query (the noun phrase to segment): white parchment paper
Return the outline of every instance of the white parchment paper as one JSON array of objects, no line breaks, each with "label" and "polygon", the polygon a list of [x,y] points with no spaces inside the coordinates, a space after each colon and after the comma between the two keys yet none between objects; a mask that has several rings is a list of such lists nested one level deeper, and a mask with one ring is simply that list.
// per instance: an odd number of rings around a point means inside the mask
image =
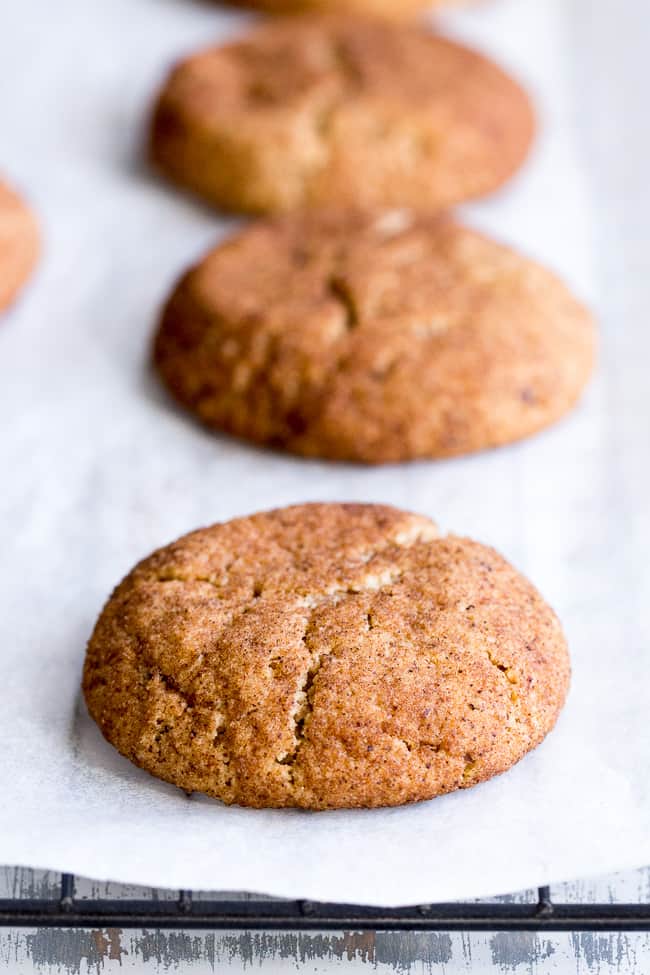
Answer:
[{"label": "white parchment paper", "polygon": [[[647,476],[647,383],[639,380],[650,350],[646,328],[627,344],[615,334],[632,323],[609,323],[599,373],[579,409],[559,426],[523,444],[466,459],[373,470],[300,461],[208,434],[171,406],[147,370],[148,344],[158,307],[183,268],[229,228],[224,221],[155,180],[140,160],[142,125],[151,93],[172,59],[197,45],[238,30],[245,19],[190,0],[23,0],[0,11],[0,168],[25,191],[42,217],[45,253],[37,276],[18,307],[0,323],[0,594],[0,860],[149,885],[235,890],[386,905],[484,895],[650,861],[648,575],[645,557],[650,533],[641,485]],[[250,811],[186,795],[132,767],[105,743],[85,713],[78,687],[86,638],[109,590],[140,556],[194,527],[250,511],[310,499],[384,500],[433,516],[443,527],[493,544],[532,578],[559,612],[571,643],[575,678],[566,711],[547,742],[506,775],[468,791],[401,809],[347,812]],[[538,101],[541,133],[532,162],[505,193],[467,210],[467,218],[551,264],[588,300],[600,302],[590,258],[597,194],[589,190],[578,146],[580,83],[568,15],[570,0],[489,0],[445,17],[446,28],[495,55],[520,75]]]}]

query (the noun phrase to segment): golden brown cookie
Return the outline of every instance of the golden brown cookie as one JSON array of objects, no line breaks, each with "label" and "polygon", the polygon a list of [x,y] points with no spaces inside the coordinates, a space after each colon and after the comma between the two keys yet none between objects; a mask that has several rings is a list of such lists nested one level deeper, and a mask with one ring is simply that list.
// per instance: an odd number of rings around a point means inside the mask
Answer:
[{"label": "golden brown cookie", "polygon": [[480,782],[508,769],[539,743],[554,725],[566,695],[571,668],[559,621],[535,588],[492,549],[462,537],[441,537],[430,520],[380,505],[312,504],[276,510],[201,529],[160,550],[139,564],[116,589],[100,616],[88,647],[83,683],[88,708],[108,741],[140,767],[186,790],[203,792],[227,802],[260,807],[300,806],[314,809],[395,805],[425,799]]},{"label": "golden brown cookie", "polygon": [[178,283],[164,311],[155,342],[154,363],[174,397],[211,427],[303,455],[375,463],[459,454],[517,440],[555,421],[574,405],[592,369],[595,333],[590,315],[553,274],[507,248],[446,218],[391,210],[383,214],[319,213],[260,221],[212,251]]},{"label": "golden brown cookie", "polygon": [[534,125],[530,102],[516,83],[488,59],[417,25],[392,25],[382,21],[315,15],[268,22],[240,41],[194,55],[177,66],[164,85],[156,106],[149,140],[152,160],[169,178],[223,208],[247,212],[274,212],[321,205],[362,206],[417,206],[435,209],[496,190],[520,166],[530,146]]},{"label": "golden brown cookie", "polygon": [[390,20],[400,20],[412,17],[422,10],[429,7],[448,5],[456,0],[396,0],[229,0],[236,6],[254,8],[273,15],[279,15],[312,12],[363,15],[386,18]]},{"label": "golden brown cookie", "polygon": [[36,222],[31,212],[19,196],[5,184],[0,181],[0,310],[4,309],[12,302],[32,271],[37,259],[39,247],[39,237]]}]

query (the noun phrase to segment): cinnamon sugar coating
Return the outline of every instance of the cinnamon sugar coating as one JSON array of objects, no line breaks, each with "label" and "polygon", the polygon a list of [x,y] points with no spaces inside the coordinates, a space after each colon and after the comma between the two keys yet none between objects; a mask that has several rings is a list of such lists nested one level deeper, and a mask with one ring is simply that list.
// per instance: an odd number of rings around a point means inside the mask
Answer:
[{"label": "cinnamon sugar coating", "polygon": [[187,535],[141,562],[116,589],[101,614],[88,648],[82,684],[89,709],[107,739],[138,766],[186,790],[203,792],[227,802],[258,807],[294,806],[314,809],[399,805],[467,787],[504,771],[535,747],[554,725],[570,682],[567,647],[557,618],[533,586],[493,550],[466,538],[442,537],[429,519],[380,505],[312,504],[291,507],[219,524]]}]

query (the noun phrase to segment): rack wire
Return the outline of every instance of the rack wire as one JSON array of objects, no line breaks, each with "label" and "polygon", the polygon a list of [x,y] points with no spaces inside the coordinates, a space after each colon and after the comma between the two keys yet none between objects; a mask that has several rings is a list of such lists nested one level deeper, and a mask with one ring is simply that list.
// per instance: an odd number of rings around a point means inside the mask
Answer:
[{"label": "rack wire", "polygon": [[650,904],[555,903],[549,887],[538,887],[536,899],[528,903],[490,902],[463,902],[428,904],[392,909],[311,901],[256,898],[241,900],[197,898],[191,890],[181,890],[175,900],[98,898],[88,899],[75,897],[75,875],[62,873],[58,898],[0,898],[0,927],[127,928],[317,930],[384,930],[417,932],[438,931],[650,931]]}]

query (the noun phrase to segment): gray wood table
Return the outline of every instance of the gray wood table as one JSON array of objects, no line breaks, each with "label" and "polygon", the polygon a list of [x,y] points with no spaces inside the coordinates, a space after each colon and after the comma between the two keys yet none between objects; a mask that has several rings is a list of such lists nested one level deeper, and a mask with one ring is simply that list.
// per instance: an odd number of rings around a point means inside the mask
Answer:
[{"label": "gray wood table", "polygon": [[[333,932],[209,931],[104,928],[72,929],[42,928],[0,928],[0,972],[25,973],[34,971],[79,975],[121,971],[152,972],[239,973],[263,966],[265,971],[281,973],[290,971],[331,972],[340,970],[415,973],[509,972],[521,975],[561,972],[643,975],[650,971],[650,933],[611,933],[447,932],[425,933],[337,931]],[[602,878],[559,885],[551,890],[557,903],[650,903],[650,868]],[[0,897],[57,898],[60,885],[60,874],[2,867],[0,871]],[[77,898],[175,898],[177,893],[77,880]],[[517,901],[534,899],[537,893],[530,890],[505,899]]]}]

